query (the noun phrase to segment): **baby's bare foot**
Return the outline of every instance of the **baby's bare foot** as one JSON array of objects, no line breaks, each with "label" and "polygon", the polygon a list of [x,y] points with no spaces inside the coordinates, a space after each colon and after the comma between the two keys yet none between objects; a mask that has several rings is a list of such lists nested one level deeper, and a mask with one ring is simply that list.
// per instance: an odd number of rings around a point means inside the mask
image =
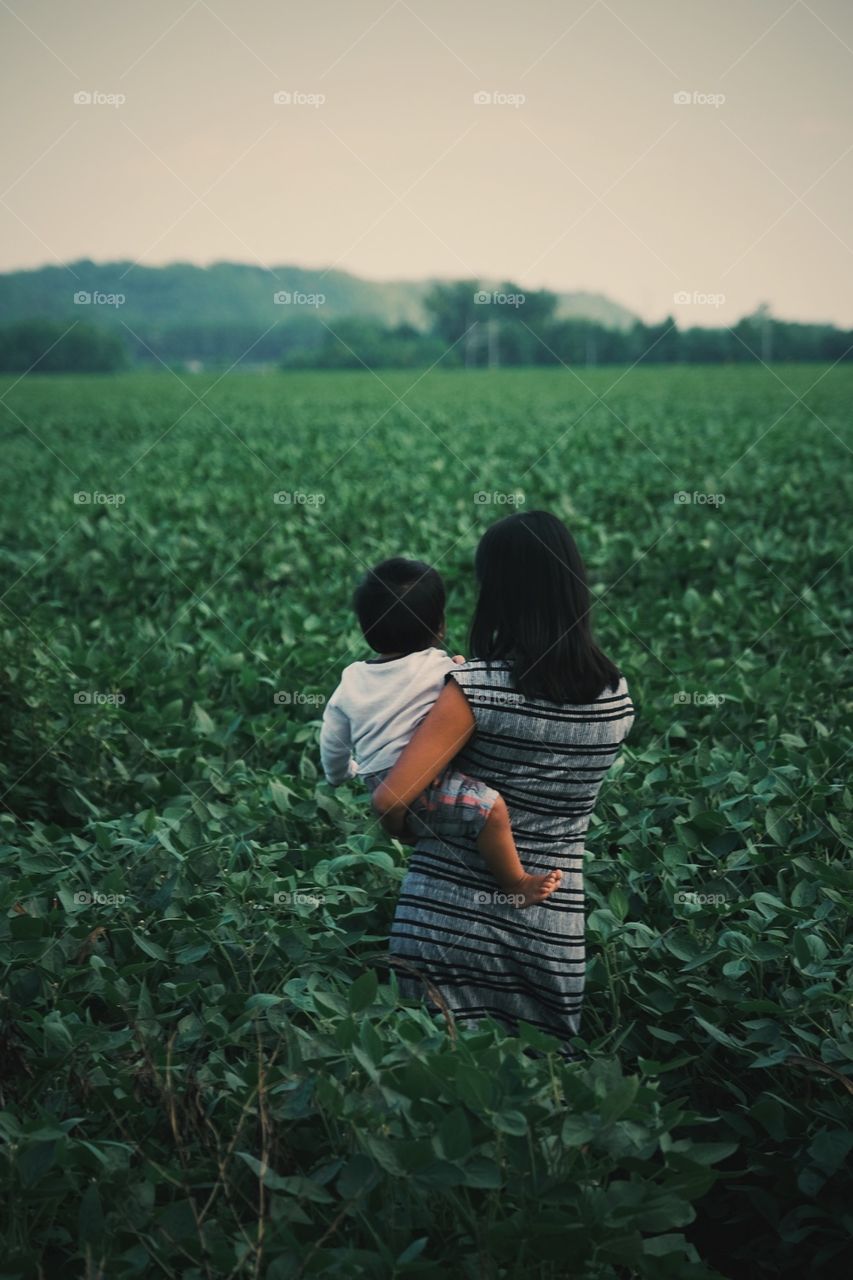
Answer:
[{"label": "baby's bare foot", "polygon": [[562,877],[562,871],[554,870],[546,874],[538,875],[525,873],[521,880],[512,885],[511,893],[519,898],[515,905],[521,909],[540,903],[549,897],[558,887]]}]

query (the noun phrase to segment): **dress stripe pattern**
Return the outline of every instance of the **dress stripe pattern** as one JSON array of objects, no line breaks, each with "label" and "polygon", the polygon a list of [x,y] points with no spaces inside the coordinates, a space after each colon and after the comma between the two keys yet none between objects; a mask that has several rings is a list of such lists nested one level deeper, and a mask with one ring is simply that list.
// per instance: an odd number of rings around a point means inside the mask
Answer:
[{"label": "dress stripe pattern", "polygon": [[[508,807],[520,857],[527,872],[543,873],[558,867],[563,873],[560,887],[544,903],[519,911],[506,898],[486,867],[473,839],[422,838],[413,851],[400,893],[391,934],[390,953],[412,965],[440,991],[457,1020],[465,1024],[490,1016],[516,1034],[520,1020],[556,1037],[570,1057],[567,1041],[579,1031],[585,972],[583,864],[585,835],[601,784],[634,720],[634,710],[624,678],[590,705],[560,704],[527,698],[513,691],[508,663],[471,660],[450,672],[466,695],[477,723],[473,736],[451,765],[501,792]],[[402,970],[398,975],[401,994],[414,1000],[423,994],[422,984]]]}]

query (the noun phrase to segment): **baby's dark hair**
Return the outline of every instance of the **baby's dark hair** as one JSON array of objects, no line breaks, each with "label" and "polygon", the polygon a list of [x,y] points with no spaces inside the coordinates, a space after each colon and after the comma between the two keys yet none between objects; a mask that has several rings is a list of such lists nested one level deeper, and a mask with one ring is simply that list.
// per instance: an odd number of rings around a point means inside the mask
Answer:
[{"label": "baby's dark hair", "polygon": [[394,556],[377,564],[366,572],[356,588],[353,597],[353,606],[366,641],[375,652],[407,654],[427,648],[440,639],[444,621],[446,593],[442,577],[436,570],[424,562]]}]

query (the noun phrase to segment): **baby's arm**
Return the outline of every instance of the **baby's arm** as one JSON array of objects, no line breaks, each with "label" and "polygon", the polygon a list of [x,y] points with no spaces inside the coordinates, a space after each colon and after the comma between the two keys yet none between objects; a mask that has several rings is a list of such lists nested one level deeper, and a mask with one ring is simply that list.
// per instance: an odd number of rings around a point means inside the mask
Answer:
[{"label": "baby's arm", "polygon": [[348,779],[356,775],[357,767],[352,756],[352,744],[349,718],[331,699],[325,708],[322,721],[320,737],[320,751],[322,767],[327,781],[333,787],[339,786]]}]

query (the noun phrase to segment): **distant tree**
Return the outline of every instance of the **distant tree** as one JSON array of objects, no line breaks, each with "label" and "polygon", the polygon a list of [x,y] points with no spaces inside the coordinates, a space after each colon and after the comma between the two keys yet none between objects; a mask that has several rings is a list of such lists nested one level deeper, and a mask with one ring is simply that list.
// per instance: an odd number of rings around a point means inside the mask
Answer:
[{"label": "distant tree", "polygon": [[675,361],[679,358],[680,335],[675,320],[672,316],[668,316],[659,324],[647,325],[637,322],[631,332],[631,360],[640,363],[667,363]]},{"label": "distant tree", "polygon": [[311,367],[330,368],[414,368],[428,366],[446,357],[446,344],[436,335],[425,334],[407,323],[388,328],[373,320],[360,317],[340,318],[325,328],[322,343],[309,349],[297,346],[285,353],[282,363],[285,368]]},{"label": "distant tree", "polygon": [[729,329],[707,328],[695,326],[683,331],[678,334],[680,358],[684,363],[715,363],[740,359],[743,354],[743,347],[739,356],[735,349],[739,344]]},{"label": "distant tree", "polygon": [[0,370],[7,372],[111,372],[125,367],[129,361],[124,340],[116,333],[106,331],[86,322],[69,325],[58,321],[34,319],[0,327]]},{"label": "distant tree", "polygon": [[435,284],[424,298],[424,306],[431,320],[434,331],[448,344],[457,343],[474,324],[484,317],[476,300],[479,289],[479,282],[473,279],[444,284]]},{"label": "distant tree", "polygon": [[507,281],[495,288],[486,288],[477,279],[434,285],[423,301],[434,331],[448,346],[458,344],[463,350],[465,365],[532,364],[549,362],[551,358],[545,353],[541,340],[553,322],[557,296],[546,290],[526,291],[512,281]]}]

